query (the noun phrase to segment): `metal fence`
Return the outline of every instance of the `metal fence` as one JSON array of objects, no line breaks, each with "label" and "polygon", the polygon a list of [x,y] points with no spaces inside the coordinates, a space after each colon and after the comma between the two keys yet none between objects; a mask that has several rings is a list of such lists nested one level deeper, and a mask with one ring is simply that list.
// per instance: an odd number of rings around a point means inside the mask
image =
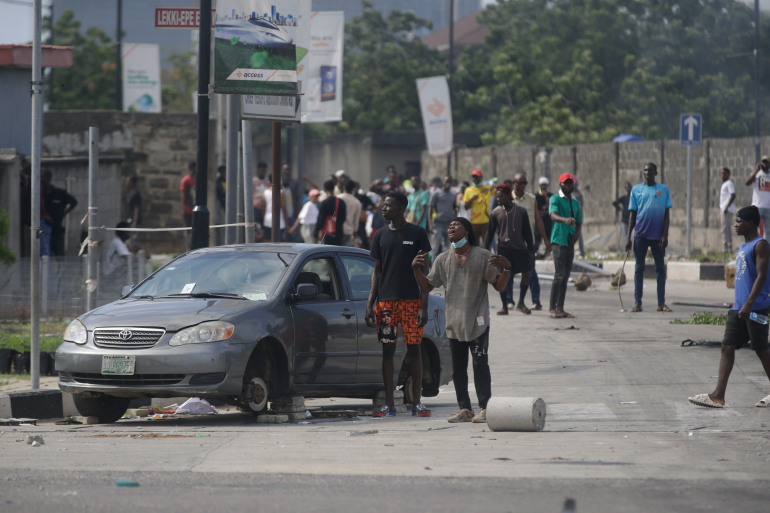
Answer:
[{"label": "metal fence", "polygon": [[[61,318],[73,318],[87,310],[87,293],[86,289],[87,269],[87,255],[76,257],[43,257],[39,260],[41,281],[41,313],[42,317]],[[31,297],[30,258],[21,258],[12,266],[2,268],[0,274],[0,318],[6,320],[22,320],[29,319]],[[101,276],[101,265],[97,266],[96,299],[96,306],[103,305],[118,299],[124,286],[138,283],[152,271],[151,264],[147,259],[144,250],[128,256],[124,266],[111,276]]]}]

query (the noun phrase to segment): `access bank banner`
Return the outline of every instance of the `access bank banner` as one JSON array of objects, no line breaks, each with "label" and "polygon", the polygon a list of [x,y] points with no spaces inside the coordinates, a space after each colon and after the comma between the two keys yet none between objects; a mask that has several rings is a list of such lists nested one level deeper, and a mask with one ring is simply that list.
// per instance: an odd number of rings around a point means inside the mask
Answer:
[{"label": "access bank banner", "polygon": [[296,67],[299,56],[296,43],[299,32],[309,28],[300,26],[299,12],[302,4],[309,4],[309,0],[218,0],[217,4],[214,34],[214,92],[226,94],[249,94],[294,95],[298,93]]},{"label": "access bank banner", "polygon": [[428,150],[431,155],[444,155],[452,150],[453,142],[453,128],[448,84],[444,76],[417,79],[417,88]]},{"label": "access bank banner", "polygon": [[344,11],[326,11],[324,12],[313,12],[311,20],[310,43],[310,51],[302,71],[305,78],[306,84],[302,98],[302,123],[342,121],[343,55],[344,29]]},{"label": "access bank banner", "polygon": [[121,47],[122,53],[122,72],[123,110],[127,112],[140,112],[161,113],[161,89],[159,44],[145,44],[123,43]]}]

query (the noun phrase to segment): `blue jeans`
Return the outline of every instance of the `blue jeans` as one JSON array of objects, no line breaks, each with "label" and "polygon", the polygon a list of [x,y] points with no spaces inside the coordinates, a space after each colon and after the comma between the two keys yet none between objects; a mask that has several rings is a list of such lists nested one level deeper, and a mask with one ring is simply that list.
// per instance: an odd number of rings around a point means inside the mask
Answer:
[{"label": "blue jeans", "polygon": [[666,273],[664,261],[665,249],[661,248],[659,244],[660,240],[651,240],[643,237],[639,237],[634,240],[633,248],[636,260],[634,280],[634,297],[636,305],[642,305],[643,285],[643,277],[645,266],[645,260],[648,248],[650,248],[654,259],[657,284],[657,298],[659,306],[665,304],[665,293]]}]

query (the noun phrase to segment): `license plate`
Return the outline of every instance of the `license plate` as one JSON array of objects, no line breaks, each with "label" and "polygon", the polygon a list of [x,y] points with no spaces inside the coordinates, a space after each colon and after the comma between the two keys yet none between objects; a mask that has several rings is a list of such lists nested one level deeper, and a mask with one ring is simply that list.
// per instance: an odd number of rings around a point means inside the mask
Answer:
[{"label": "license plate", "polygon": [[133,375],[135,371],[135,356],[123,356],[103,355],[102,365],[102,369],[101,373],[104,375]]}]

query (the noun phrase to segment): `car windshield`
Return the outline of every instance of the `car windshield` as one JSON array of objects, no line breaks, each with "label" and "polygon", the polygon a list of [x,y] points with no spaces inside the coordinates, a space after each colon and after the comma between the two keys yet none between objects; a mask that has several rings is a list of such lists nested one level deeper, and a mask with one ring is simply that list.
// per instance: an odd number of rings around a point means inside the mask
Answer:
[{"label": "car windshield", "polygon": [[282,253],[243,251],[211,252],[190,254],[175,261],[160,270],[134,290],[128,297],[140,298],[177,296],[220,297],[231,297],[259,301],[268,299],[276,288],[285,270],[296,255]]}]

